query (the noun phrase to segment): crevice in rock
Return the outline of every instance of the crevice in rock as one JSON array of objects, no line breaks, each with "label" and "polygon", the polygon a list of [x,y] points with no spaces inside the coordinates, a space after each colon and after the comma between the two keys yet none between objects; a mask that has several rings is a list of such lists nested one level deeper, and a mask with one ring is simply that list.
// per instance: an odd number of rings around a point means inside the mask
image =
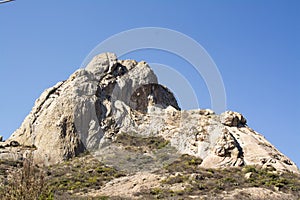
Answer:
[{"label": "crevice in rock", "polygon": [[66,82],[64,81],[62,81],[58,86],[54,87],[50,90],[46,96],[39,105],[33,114],[32,114],[34,118],[33,117],[31,125],[33,125],[37,119],[39,115],[38,114],[42,109],[43,106],[48,99],[49,99],[50,95],[55,94],[57,94],[59,97],[59,92],[57,92],[60,87]]}]

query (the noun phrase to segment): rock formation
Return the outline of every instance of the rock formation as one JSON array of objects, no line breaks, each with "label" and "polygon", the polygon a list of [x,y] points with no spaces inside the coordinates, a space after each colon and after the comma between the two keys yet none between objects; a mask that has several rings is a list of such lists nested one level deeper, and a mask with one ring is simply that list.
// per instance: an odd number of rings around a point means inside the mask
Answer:
[{"label": "rock formation", "polygon": [[0,153],[0,158],[9,157],[8,155],[17,155],[18,159],[25,155],[27,150],[21,151],[17,154],[7,148],[17,148],[15,144],[32,149],[36,163],[55,164],[74,157],[87,150],[101,156],[101,152],[109,152],[108,148],[116,139],[119,134],[123,133],[134,134],[145,137],[150,136],[160,136],[169,142],[181,154],[189,154],[203,159],[201,166],[205,168],[215,168],[231,166],[258,165],[264,167],[272,167],[281,171],[289,171],[298,173],[297,167],[293,162],[280,152],[261,135],[247,126],[246,120],[240,113],[228,111],[219,115],[210,110],[197,110],[181,111],[174,96],[170,90],[158,83],[156,76],[147,63],[143,61],[139,62],[132,60],[119,60],[113,53],[105,53],[95,57],[85,69],[80,69],[75,72],[67,79],[44,91],[19,129],[15,131],[7,141],[0,143],[3,148]]}]

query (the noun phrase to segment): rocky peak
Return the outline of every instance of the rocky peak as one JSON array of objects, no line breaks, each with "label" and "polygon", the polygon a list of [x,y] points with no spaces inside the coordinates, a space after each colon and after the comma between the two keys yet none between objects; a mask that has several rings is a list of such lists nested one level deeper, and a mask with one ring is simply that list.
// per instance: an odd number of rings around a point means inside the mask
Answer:
[{"label": "rocky peak", "polygon": [[[86,150],[98,149],[106,140],[110,140],[113,135],[117,133],[124,120],[131,120],[125,115],[132,109],[143,112],[147,111],[148,104],[145,100],[147,96],[152,95],[157,102],[165,107],[171,105],[178,109],[179,108],[173,94],[166,88],[157,83],[157,78],[146,62],[137,62],[133,60],[118,60],[115,54],[111,53],[106,53],[96,56],[85,69],[80,69],[75,72],[65,81],[59,82],[54,86],[44,91],[36,102],[31,112],[25,119],[20,128],[13,133],[6,143],[13,141],[18,141],[21,145],[28,146],[36,145],[37,149],[35,153],[37,160],[51,164],[73,157]],[[118,110],[125,106],[130,106],[125,110]]]},{"label": "rocky peak", "polygon": [[[261,135],[247,126],[246,120],[242,114],[232,111],[228,111],[218,115],[210,110],[180,110],[175,97],[169,89],[159,84],[156,76],[147,63],[143,61],[139,62],[132,60],[118,60],[116,55],[112,53],[104,53],[94,57],[85,69],[80,69],[75,72],[67,79],[44,91],[36,102],[32,110],[23,122],[20,128],[14,132],[8,140],[0,143],[3,148],[0,157],[12,152],[7,150],[12,142],[16,142],[23,147],[34,147],[33,151],[36,162],[48,164],[58,163],[76,156],[87,150],[94,153],[102,158],[106,155],[114,155],[117,160],[121,160],[124,155],[115,152],[121,151],[125,154],[127,150],[113,144],[121,133],[134,134],[141,137],[161,137],[168,141],[178,154],[188,154],[203,159],[201,166],[205,168],[215,168],[232,166],[257,165],[264,167],[271,166],[282,171],[298,172],[297,166],[271,144]],[[19,150],[18,159],[24,156],[25,152]]]}]

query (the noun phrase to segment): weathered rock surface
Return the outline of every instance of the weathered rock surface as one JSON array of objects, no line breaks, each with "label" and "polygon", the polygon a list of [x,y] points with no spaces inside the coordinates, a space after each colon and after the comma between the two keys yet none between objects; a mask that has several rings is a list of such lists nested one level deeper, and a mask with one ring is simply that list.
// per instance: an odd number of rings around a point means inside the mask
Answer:
[{"label": "weathered rock surface", "polygon": [[177,149],[179,153],[193,155],[203,159],[201,166],[209,168],[219,167],[252,165],[271,166],[278,170],[299,172],[296,165],[267,141],[264,137],[247,126],[246,120],[240,113],[228,111],[218,115],[210,110],[197,110],[181,111],[173,94],[165,87],[158,84],[157,77],[145,61],[137,62],[133,60],[119,60],[113,53],[105,53],[95,57],[85,69],[79,69],[70,76],[68,80],[61,82],[43,92],[30,113],[25,119],[20,128],[14,132],[8,140],[0,143],[6,151],[6,145],[13,141],[17,142],[22,146],[35,146],[34,157],[37,162],[52,164],[71,158],[87,150],[92,151],[101,156],[101,152],[109,153],[108,147],[120,133],[133,133],[143,136],[161,136],[169,141],[171,145]]},{"label": "weathered rock surface", "polygon": [[116,196],[118,196],[133,199],[137,199],[133,194],[137,193],[142,190],[149,190],[156,187],[160,184],[161,176],[146,172],[141,172],[131,176],[122,177],[114,180],[108,183],[99,191],[92,191],[87,194],[81,195],[84,197],[88,196],[89,197],[96,197],[100,195],[107,196],[111,196],[109,195],[114,194]]},{"label": "weathered rock surface", "polygon": [[223,125],[230,126],[238,127],[245,126],[247,121],[246,120],[243,116],[242,114],[236,112],[230,111],[226,111],[220,115],[220,120]]},{"label": "weathered rock surface", "polygon": [[[105,53],[95,57],[86,69],[80,69],[73,73],[68,80],[58,83],[54,86],[44,91],[40,98],[36,101],[31,113],[26,117],[20,128],[13,133],[6,143],[13,141],[17,141],[24,146],[30,146],[35,145],[37,149],[34,153],[37,161],[53,164],[75,156],[87,149],[90,150],[97,149],[107,140],[111,139],[123,122],[121,120],[126,120],[126,112],[131,110],[123,110],[122,106],[130,105],[141,111],[147,111],[147,104],[137,104],[139,100],[135,99],[132,102],[131,99],[140,94],[142,99],[151,95],[165,106],[171,105],[177,108],[179,108],[175,99],[168,89],[157,84],[157,78],[146,62],[138,62],[130,60],[118,61],[116,56],[111,53]],[[132,95],[136,90],[141,92]]]}]

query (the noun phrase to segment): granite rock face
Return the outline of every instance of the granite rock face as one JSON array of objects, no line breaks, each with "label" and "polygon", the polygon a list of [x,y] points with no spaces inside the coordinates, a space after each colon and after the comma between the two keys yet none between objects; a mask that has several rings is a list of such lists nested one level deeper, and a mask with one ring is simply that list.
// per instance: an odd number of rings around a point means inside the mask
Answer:
[{"label": "granite rock face", "polygon": [[14,132],[8,140],[0,143],[3,148],[0,157],[12,157],[7,150],[10,146],[12,141],[18,142],[21,147],[33,147],[34,157],[37,163],[54,164],[76,156],[86,150],[100,154],[104,152],[109,153],[107,149],[120,133],[134,133],[142,137],[153,136],[160,136],[169,141],[172,146],[181,154],[189,154],[203,159],[201,166],[211,168],[250,165],[259,165],[265,167],[272,166],[278,170],[298,172],[297,166],[271,144],[261,135],[247,126],[246,120],[242,114],[231,111],[227,111],[219,115],[210,110],[195,110],[181,111],[173,94],[168,88],[159,84],[156,76],[147,63],[143,61],[139,62],[132,60],[118,60],[114,53],[105,53],[97,56],[91,61],[85,69],[80,69],[73,73],[66,81],[60,82],[43,92],[30,113],[25,119],[20,128]]},{"label": "granite rock face", "polygon": [[[54,86],[44,91],[40,97],[36,102],[31,112],[25,119],[20,128],[14,132],[4,145],[12,141],[17,141],[24,146],[34,146],[37,148],[34,153],[36,160],[48,164],[57,163],[69,158],[73,157],[86,150],[91,150],[98,149],[106,140],[110,140],[124,122],[131,124],[129,118],[128,120],[125,113],[130,111],[130,107],[123,109],[127,104],[138,110],[147,111],[147,104],[138,104],[140,100],[136,98],[139,94],[143,100],[149,96],[159,100],[165,107],[171,105],[179,109],[176,100],[170,91],[157,83],[157,78],[146,62],[137,62],[132,60],[118,61],[116,55],[109,53],[105,53],[95,57],[85,69],[79,69],[70,76],[68,80],[58,83]],[[139,93],[132,94],[137,91]]]}]

